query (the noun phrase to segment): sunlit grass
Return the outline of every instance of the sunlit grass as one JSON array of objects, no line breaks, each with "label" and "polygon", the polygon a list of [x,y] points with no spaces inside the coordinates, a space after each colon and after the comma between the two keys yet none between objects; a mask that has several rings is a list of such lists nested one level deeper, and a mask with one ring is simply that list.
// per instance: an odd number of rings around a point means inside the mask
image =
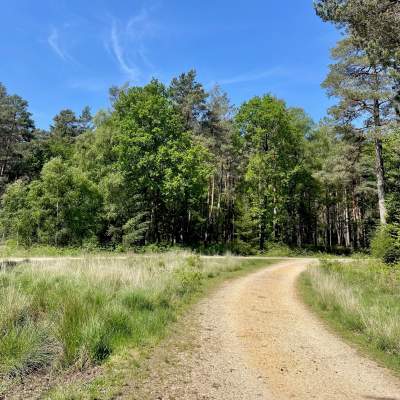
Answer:
[{"label": "sunlit grass", "polygon": [[122,258],[105,258],[85,257],[81,259],[57,259],[49,261],[34,261],[17,265],[3,266],[0,272],[0,377],[3,381],[23,377],[38,371],[61,371],[72,368],[80,370],[102,363],[113,354],[127,346],[141,348],[153,343],[162,336],[168,324],[176,319],[178,310],[200,290],[206,280],[214,278],[225,272],[236,271],[243,267],[243,262],[230,257],[204,260],[190,253],[180,252],[137,256]]},{"label": "sunlit grass", "polygon": [[320,266],[311,266],[302,278],[302,288],[306,299],[321,315],[329,320],[347,336],[361,344],[363,348],[367,349],[388,365],[400,371],[400,268],[395,266],[389,267],[374,260],[348,263],[325,262]]}]

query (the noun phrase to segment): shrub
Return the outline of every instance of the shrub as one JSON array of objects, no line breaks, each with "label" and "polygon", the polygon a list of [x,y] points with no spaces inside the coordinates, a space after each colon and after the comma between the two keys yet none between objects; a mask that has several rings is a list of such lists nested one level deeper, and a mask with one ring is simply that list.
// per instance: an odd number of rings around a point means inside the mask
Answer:
[{"label": "shrub", "polygon": [[182,297],[190,294],[194,292],[200,287],[202,279],[201,266],[201,262],[199,256],[192,256],[187,258],[186,266],[175,271],[175,277],[177,284],[176,288],[176,292]]},{"label": "shrub", "polygon": [[93,239],[99,228],[99,212],[102,200],[100,191],[96,184],[89,180],[83,172],[70,166],[59,158],[55,158],[47,163],[43,168],[40,179],[27,183],[22,181],[18,181],[8,187],[2,198],[0,212],[0,231],[5,237],[13,239],[19,244],[30,246],[37,243],[57,246],[71,244],[81,246],[86,239],[89,243],[89,247],[93,247]]},{"label": "shrub", "polygon": [[249,255],[253,255],[257,253],[251,243],[248,243],[243,241],[239,239],[233,241],[231,247],[231,252],[236,255],[241,255],[245,256]]},{"label": "shrub", "polygon": [[371,246],[371,251],[373,256],[381,259],[388,264],[392,264],[400,262],[400,224],[389,224],[379,228],[376,233],[372,241]]}]

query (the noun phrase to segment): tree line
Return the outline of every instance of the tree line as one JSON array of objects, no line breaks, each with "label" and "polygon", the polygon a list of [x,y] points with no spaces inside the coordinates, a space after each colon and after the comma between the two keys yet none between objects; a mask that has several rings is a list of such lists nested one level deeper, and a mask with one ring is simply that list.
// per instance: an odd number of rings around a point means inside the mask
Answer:
[{"label": "tree line", "polygon": [[[23,245],[44,244],[59,246],[99,246],[117,249],[152,245],[179,245],[222,251],[229,249],[238,253],[265,251],[271,243],[282,243],[290,246],[338,251],[362,250],[369,248],[372,235],[378,226],[389,226],[392,237],[400,221],[400,117],[399,19],[399,3],[390,1],[327,0],[315,2],[318,15],[344,28],[345,36],[332,51],[333,63],[323,86],[338,101],[322,122],[315,124],[302,109],[288,107],[285,102],[269,94],[252,98],[235,108],[226,94],[217,86],[207,92],[192,70],[175,78],[167,85],[155,79],[143,86],[110,88],[110,109],[100,111],[93,117],[88,107],[78,115],[67,109],[55,116],[49,132],[36,129],[26,101],[10,93],[0,84],[0,224],[3,240],[12,239]],[[380,26],[375,26],[377,12]]]}]

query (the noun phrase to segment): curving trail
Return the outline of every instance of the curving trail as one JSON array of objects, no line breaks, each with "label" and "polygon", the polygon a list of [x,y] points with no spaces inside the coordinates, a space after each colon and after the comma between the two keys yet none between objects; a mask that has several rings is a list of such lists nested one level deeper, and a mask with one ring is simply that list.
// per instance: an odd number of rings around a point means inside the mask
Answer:
[{"label": "curving trail", "polygon": [[306,400],[400,400],[400,381],[375,363],[361,356],[350,346],[328,331],[324,326],[300,301],[296,292],[296,281],[299,275],[312,260],[292,260],[282,262],[274,266],[227,283],[198,305],[193,314],[177,325],[177,333],[162,346],[149,361],[147,377],[128,388],[125,398],[133,399],[186,400],[244,400],[285,400],[289,399]]}]

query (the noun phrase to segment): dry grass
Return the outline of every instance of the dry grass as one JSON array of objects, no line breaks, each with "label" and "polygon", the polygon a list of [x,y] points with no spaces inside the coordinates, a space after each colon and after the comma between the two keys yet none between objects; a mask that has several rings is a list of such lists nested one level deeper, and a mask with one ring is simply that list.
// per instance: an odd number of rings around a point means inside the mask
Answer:
[{"label": "dry grass", "polygon": [[307,301],[343,331],[355,335],[355,339],[396,369],[400,369],[400,267],[389,267],[376,261],[359,261],[351,263],[325,262],[320,266],[311,266],[302,278],[302,285]]},{"label": "dry grass", "polygon": [[360,310],[360,303],[354,289],[351,288],[344,283],[339,277],[334,274],[328,273],[316,266],[313,266],[308,268],[308,276],[312,285],[314,292],[318,294],[318,300],[322,309],[336,308],[340,307],[346,314],[353,315],[357,315]]},{"label": "dry grass", "polygon": [[162,336],[168,324],[175,319],[180,308],[201,289],[204,282],[223,273],[240,269],[244,263],[231,258],[202,260],[191,253],[180,252],[115,258],[104,258],[88,257],[80,259],[57,259],[49,261],[38,261],[0,268],[0,380],[9,385],[10,381],[27,376],[37,371],[58,372],[71,368],[84,369],[101,363],[111,355],[127,345],[140,348],[155,342]]}]

